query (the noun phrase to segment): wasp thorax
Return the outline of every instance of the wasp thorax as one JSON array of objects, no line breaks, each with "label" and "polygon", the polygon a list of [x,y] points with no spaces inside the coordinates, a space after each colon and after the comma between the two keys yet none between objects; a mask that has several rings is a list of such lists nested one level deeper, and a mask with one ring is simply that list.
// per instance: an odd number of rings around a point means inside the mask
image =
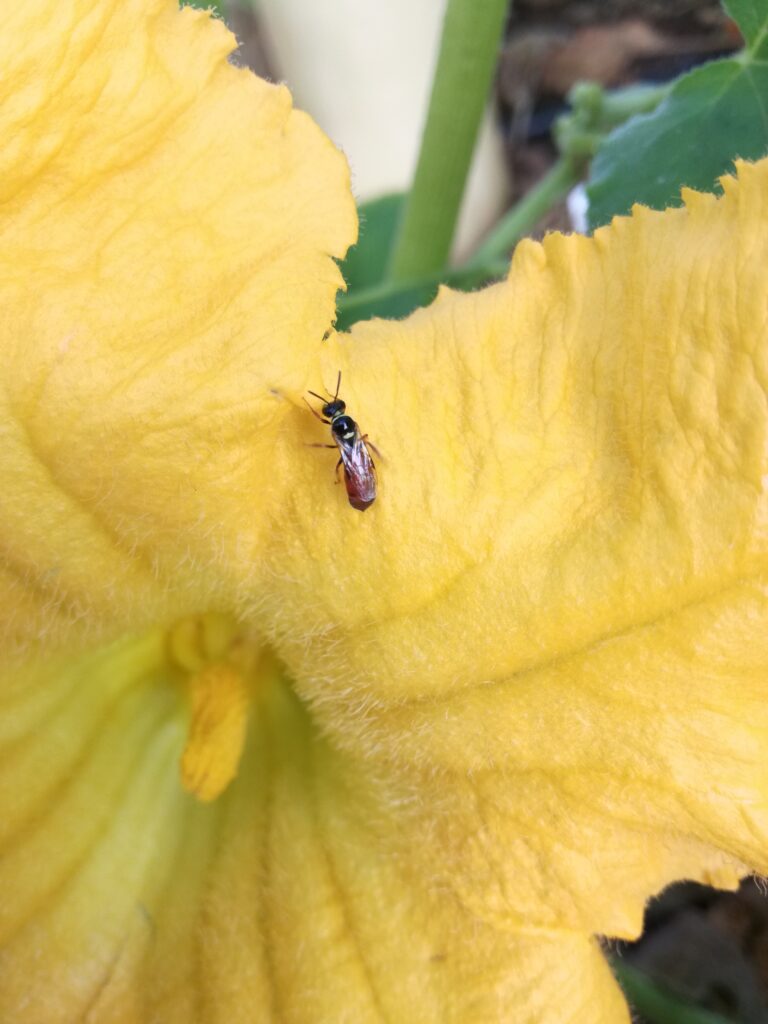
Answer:
[{"label": "wasp thorax", "polygon": [[331,429],[335,437],[343,441],[350,441],[356,437],[356,425],[354,420],[350,417],[346,415],[339,415],[334,418],[332,422]]}]

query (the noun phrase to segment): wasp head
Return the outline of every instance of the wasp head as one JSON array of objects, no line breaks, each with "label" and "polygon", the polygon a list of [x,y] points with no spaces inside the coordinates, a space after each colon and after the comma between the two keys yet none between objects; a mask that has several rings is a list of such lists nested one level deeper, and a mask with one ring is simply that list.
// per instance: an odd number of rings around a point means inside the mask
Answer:
[{"label": "wasp head", "polygon": [[334,399],[334,400],[323,405],[322,410],[323,415],[329,420],[333,420],[337,417],[342,415],[346,409],[346,403],[340,399]]}]

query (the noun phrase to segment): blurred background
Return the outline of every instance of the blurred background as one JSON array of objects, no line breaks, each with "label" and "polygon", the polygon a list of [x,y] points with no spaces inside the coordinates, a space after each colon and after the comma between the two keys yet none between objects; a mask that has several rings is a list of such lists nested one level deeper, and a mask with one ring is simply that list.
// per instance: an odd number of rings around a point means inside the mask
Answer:
[{"label": "blurred background", "polygon": [[[737,28],[716,0],[516,0],[508,16],[495,81],[464,201],[453,256],[461,260],[508,207],[540,181],[558,158],[551,134],[556,119],[567,110],[567,95],[574,84],[588,79],[610,89],[640,83],[663,83],[708,60],[735,52],[743,44]],[[306,109],[349,158],[354,192],[360,202],[407,190],[413,176],[439,42],[446,0],[221,0],[219,11],[242,43],[236,59],[273,81],[286,81],[299,108]],[[645,933],[638,943],[605,944],[640,1022],[647,1024],[768,1024],[768,902],[764,885],[748,879],[736,893],[721,893],[693,883],[679,883],[661,894],[648,908]],[[534,237],[552,229],[584,230],[578,189],[551,209],[534,228]]]},{"label": "blurred background", "polygon": [[[636,83],[663,83],[707,60],[733,52],[741,46],[739,31],[716,0],[518,0],[510,7],[494,92],[478,146],[459,225],[456,255],[461,259],[510,205],[542,177],[557,157],[549,132],[556,118],[567,110],[566,96],[575,83],[589,79],[611,89]],[[241,40],[240,59],[263,76],[288,83],[299,107],[308,111],[349,157],[355,193],[360,202],[407,189],[413,177],[440,37],[445,0],[321,0],[224,0],[227,21]],[[573,228],[565,202],[537,230]]]}]

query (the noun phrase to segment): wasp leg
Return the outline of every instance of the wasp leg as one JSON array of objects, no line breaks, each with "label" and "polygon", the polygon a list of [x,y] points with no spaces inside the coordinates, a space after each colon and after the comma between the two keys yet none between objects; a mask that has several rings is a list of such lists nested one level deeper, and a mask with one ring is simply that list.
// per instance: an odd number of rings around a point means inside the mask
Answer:
[{"label": "wasp leg", "polygon": [[321,416],[306,400],[304,397],[303,399],[308,408],[313,415],[322,422],[326,424],[330,424],[330,421]]},{"label": "wasp leg", "polygon": [[336,484],[340,483],[339,474],[339,469],[343,463],[343,459],[340,457],[337,463],[335,472],[336,474]]},{"label": "wasp leg", "polygon": [[305,446],[312,447],[332,449],[337,450],[337,444],[312,443],[304,443]]},{"label": "wasp leg", "polygon": [[382,455],[380,451],[373,443],[368,440],[368,434],[361,436],[361,440],[365,443],[367,447],[373,450],[379,459],[383,462],[384,460]]}]

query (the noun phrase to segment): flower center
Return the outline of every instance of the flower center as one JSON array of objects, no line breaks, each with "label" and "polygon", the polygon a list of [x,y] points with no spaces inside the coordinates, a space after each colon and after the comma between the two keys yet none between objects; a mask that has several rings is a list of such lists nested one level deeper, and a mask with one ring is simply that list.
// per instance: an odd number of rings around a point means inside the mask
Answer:
[{"label": "flower center", "polygon": [[207,613],[177,622],[168,632],[167,645],[170,659],[180,673],[189,697],[190,717],[187,739],[180,763],[181,780],[185,789],[204,803],[212,801],[223,792],[236,775],[244,747],[250,701],[248,682],[255,658],[255,646],[246,642],[235,620],[217,613]]}]

